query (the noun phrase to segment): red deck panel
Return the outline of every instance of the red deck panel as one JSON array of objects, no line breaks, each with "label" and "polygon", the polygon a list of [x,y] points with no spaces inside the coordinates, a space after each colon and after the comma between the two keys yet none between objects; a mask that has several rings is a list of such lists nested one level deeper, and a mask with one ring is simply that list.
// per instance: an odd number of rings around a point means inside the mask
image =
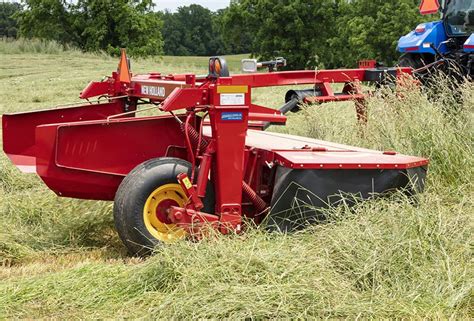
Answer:
[{"label": "red deck panel", "polygon": [[[368,149],[335,143],[309,138],[291,135],[253,130],[247,130],[246,146],[264,150],[274,152],[274,158],[280,165],[291,168],[312,169],[404,169],[428,165],[428,160],[424,158],[403,155],[396,153],[383,154],[384,152]],[[205,128],[205,133],[208,137],[210,133],[210,128]]]},{"label": "red deck panel", "polygon": [[321,140],[298,136],[278,133],[252,130],[248,130],[248,133],[246,142],[247,146],[270,151],[277,150],[289,150],[302,149],[306,146],[310,146],[312,148],[317,148],[321,147],[329,150],[340,151],[352,151],[375,152],[373,150],[350,146]]},{"label": "red deck panel", "polygon": [[290,168],[313,169],[405,169],[428,165],[428,162],[426,159],[398,154],[394,155],[386,155],[381,152],[361,152],[357,151],[353,152],[349,152],[301,151],[277,151],[275,157],[281,165]]}]

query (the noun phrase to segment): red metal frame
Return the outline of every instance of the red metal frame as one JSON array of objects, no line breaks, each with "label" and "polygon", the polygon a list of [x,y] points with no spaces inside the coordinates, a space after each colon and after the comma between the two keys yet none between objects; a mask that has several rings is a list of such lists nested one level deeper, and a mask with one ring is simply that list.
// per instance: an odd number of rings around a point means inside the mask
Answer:
[{"label": "red metal frame", "polygon": [[[172,208],[170,218],[173,222],[187,228],[189,232],[196,232],[196,227],[205,222],[210,223],[224,233],[231,230],[240,231],[243,216],[252,217],[259,223],[270,202],[276,166],[306,169],[400,169],[428,165],[426,159],[357,148],[331,143],[262,132],[264,122],[285,124],[287,117],[277,110],[253,104],[251,96],[252,88],[309,84],[321,91],[321,96],[304,98],[306,103],[323,103],[333,101],[354,101],[359,119],[365,120],[365,95],[361,89],[360,82],[367,81],[366,72],[375,65],[368,61],[356,69],[310,71],[295,71],[234,75],[230,77],[200,77],[192,74],[178,75],[163,75],[158,73],[130,76],[123,54],[119,71],[102,82],[92,82],[81,92],[81,98],[86,99],[105,95],[110,102],[89,104],[77,107],[3,116],[4,151],[17,166],[36,166],[36,171],[48,186],[61,196],[89,199],[113,200],[120,182],[135,166],[152,158],[169,156],[186,159],[194,165],[193,172],[200,166],[191,186],[187,183],[188,176],[179,176],[179,181],[185,188],[190,200],[185,208]],[[172,114],[168,116],[136,118],[134,112],[142,99],[157,105],[160,110]],[[209,176],[213,182],[216,195],[215,214],[200,213]],[[337,95],[332,88],[334,83],[344,83],[344,89]],[[203,111],[209,115],[209,122],[196,116]],[[185,109],[186,113],[177,117],[172,112]],[[399,69],[397,74],[410,73],[412,69]],[[249,127],[261,129],[252,131]]]}]

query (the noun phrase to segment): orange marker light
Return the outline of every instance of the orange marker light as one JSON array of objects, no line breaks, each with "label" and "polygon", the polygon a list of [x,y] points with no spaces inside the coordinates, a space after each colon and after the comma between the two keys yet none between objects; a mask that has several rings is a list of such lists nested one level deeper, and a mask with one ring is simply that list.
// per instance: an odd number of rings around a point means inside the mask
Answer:
[{"label": "orange marker light", "polygon": [[131,78],[127,60],[126,51],[125,49],[121,49],[121,57],[118,70],[119,76],[119,81],[125,83],[131,83]]},{"label": "orange marker light", "polygon": [[422,0],[421,4],[420,5],[420,13],[423,15],[432,14],[437,13],[440,7],[439,1],[437,0]]},{"label": "orange marker light", "polygon": [[217,59],[215,59],[215,70],[218,75],[220,75],[221,71],[221,64],[219,60]]}]

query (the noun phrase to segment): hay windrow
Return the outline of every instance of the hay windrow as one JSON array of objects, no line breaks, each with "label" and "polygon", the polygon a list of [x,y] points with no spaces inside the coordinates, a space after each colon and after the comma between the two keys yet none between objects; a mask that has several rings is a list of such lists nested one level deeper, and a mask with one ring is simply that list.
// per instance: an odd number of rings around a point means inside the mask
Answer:
[{"label": "hay windrow", "polygon": [[[59,199],[35,177],[20,174],[3,154],[0,159],[0,318],[154,318],[167,319],[202,318],[395,318],[472,319],[473,270],[472,262],[473,230],[473,143],[474,87],[472,83],[462,87],[464,99],[462,107],[451,113],[449,107],[460,103],[448,91],[433,101],[416,88],[406,89],[402,96],[382,91],[370,100],[369,121],[363,135],[357,125],[353,106],[349,103],[308,107],[300,114],[290,115],[288,127],[271,129],[376,149],[394,149],[403,153],[430,157],[431,161],[426,192],[413,204],[401,196],[394,199],[368,201],[351,210],[341,207],[328,211],[329,222],[292,235],[269,234],[254,228],[243,235],[213,238],[198,243],[184,242],[158,249],[155,256],[145,261],[127,258],[113,228],[111,203]],[[104,57],[65,52],[47,54],[9,53],[1,52],[0,80],[1,112],[24,111],[77,100],[78,93],[88,81],[100,78],[116,68],[116,61]],[[132,63],[134,71],[193,72],[202,73],[206,65],[203,59],[165,57],[162,61],[143,60]],[[282,102],[286,88],[256,90],[256,103],[276,107]],[[234,70],[240,57],[230,57]]]}]

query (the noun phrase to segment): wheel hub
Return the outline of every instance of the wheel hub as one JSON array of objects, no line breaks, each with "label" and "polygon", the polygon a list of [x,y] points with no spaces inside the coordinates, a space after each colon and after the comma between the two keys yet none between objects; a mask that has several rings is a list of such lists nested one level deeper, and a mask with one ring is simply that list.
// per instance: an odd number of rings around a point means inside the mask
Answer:
[{"label": "wheel hub", "polygon": [[179,184],[167,184],[159,187],[150,194],[144,206],[144,222],[147,229],[153,237],[164,242],[172,242],[184,238],[186,234],[185,230],[173,224],[169,217],[170,208],[174,206],[179,207],[184,207],[187,201],[187,197]]}]

